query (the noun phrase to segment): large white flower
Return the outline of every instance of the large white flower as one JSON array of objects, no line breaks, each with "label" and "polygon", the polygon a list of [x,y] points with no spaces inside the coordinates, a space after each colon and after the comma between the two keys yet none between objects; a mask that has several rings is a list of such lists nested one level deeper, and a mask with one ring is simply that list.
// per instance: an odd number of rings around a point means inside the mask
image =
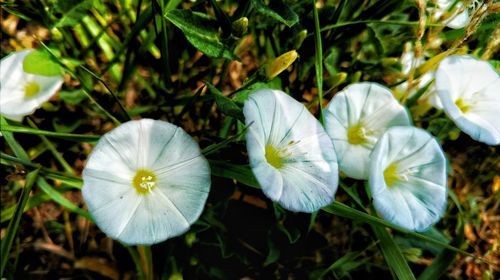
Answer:
[{"label": "large white flower", "polygon": [[266,196],[275,201],[288,210],[300,212],[313,212],[331,203],[334,198],[338,182],[338,169],[335,152],[331,141],[321,125],[303,105],[281,91],[268,89],[263,89],[255,92],[245,102],[243,110],[246,124],[250,126],[246,136],[249,159],[252,170]]},{"label": "large white flower", "polygon": [[13,53],[3,58],[0,62],[0,113],[6,117],[17,121],[21,121],[23,117],[32,113],[51,97],[60,89],[63,82],[63,75],[51,76],[44,76],[27,73],[23,70],[23,61],[33,50],[29,49]]},{"label": "large white flower", "polygon": [[83,172],[84,183],[82,193],[88,208],[100,229],[106,234],[127,244],[153,244],[184,233],[200,215],[204,207],[210,187],[210,171],[208,163],[201,153],[197,143],[185,132],[180,128],[167,122],[147,119],[136,121],[128,121],[102,136],[90,156]]},{"label": "large white flower", "polygon": [[436,89],[442,103],[444,110],[460,129],[469,135],[474,139],[490,145],[498,145],[500,142],[500,77],[493,67],[488,63],[469,56],[451,56],[444,59],[438,67],[436,74]]},{"label": "large white flower", "polygon": [[426,131],[415,127],[407,126],[403,127],[392,127],[380,138],[372,153],[371,157],[369,183],[375,207],[384,219],[404,228],[415,231],[423,231],[438,221],[443,214],[446,206],[447,189],[446,184],[446,159],[437,141]]},{"label": "large white flower", "polygon": [[338,158],[340,170],[350,177],[358,179],[368,179],[369,156],[373,148],[382,134],[391,126],[399,126],[410,125],[410,120],[406,110],[394,97],[389,89],[375,83],[364,82],[352,84],[334,96],[325,111],[325,127],[328,134],[332,139]]}]

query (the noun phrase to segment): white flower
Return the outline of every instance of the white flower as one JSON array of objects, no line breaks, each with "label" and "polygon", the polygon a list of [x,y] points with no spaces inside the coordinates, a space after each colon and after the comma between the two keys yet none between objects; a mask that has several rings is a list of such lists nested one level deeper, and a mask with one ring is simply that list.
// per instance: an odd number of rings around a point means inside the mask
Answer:
[{"label": "white flower", "polygon": [[100,229],[109,236],[128,244],[153,244],[181,234],[187,231],[191,224],[198,219],[204,207],[210,187],[210,171],[208,163],[201,153],[197,143],[185,132],[180,128],[167,122],[147,119],[136,121],[128,121],[102,136],[90,156],[83,172],[84,183],[82,193],[88,208]]},{"label": "white flower", "polygon": [[[402,53],[401,60],[402,69],[401,70],[402,74],[408,76],[412,68],[416,68],[425,62],[425,59],[422,57],[415,59],[413,49],[411,43],[407,42],[405,46],[404,52]],[[419,80],[415,88],[409,92],[408,97],[413,97],[419,89],[424,87],[433,81],[435,75],[434,71],[428,71],[418,78]],[[400,92],[406,92],[408,87],[408,82],[406,81],[397,86],[397,90]],[[428,90],[428,95],[431,99],[435,98],[435,91],[433,86],[431,85]]]},{"label": "white flower", "polygon": [[17,121],[21,121],[23,117],[32,113],[57,92],[61,87],[63,83],[63,79],[62,75],[54,76],[44,76],[27,73],[23,70],[23,62],[26,56],[30,54],[33,50],[32,49],[13,53],[3,58],[0,62],[0,113],[6,117]]},{"label": "white flower", "polygon": [[392,127],[381,137],[374,149],[371,157],[369,183],[375,207],[383,218],[401,227],[415,231],[423,231],[438,221],[443,214],[446,206],[447,191],[446,184],[446,159],[437,141],[426,131],[415,127],[405,126],[407,127]]},{"label": "white flower", "polygon": [[445,112],[455,123],[461,130],[476,140],[491,145],[498,145],[500,141],[500,78],[498,74],[488,62],[479,60],[469,56],[451,56],[444,59],[439,65],[436,74],[436,89],[442,103]]},{"label": "white flower", "polygon": [[338,169],[335,152],[331,141],[321,125],[303,105],[281,91],[268,89],[263,89],[255,92],[245,102],[243,110],[246,124],[250,125],[246,136],[250,165],[265,195],[288,210],[300,212],[313,212],[331,203],[334,198],[338,182]]},{"label": "white flower", "polygon": [[352,84],[334,96],[325,111],[325,127],[328,134],[332,139],[338,158],[340,170],[350,177],[358,179],[368,179],[369,156],[373,148],[382,134],[391,126],[399,126],[410,125],[410,120],[407,112],[403,106],[394,98],[391,91],[387,88],[375,83],[364,82]]},{"label": "white flower", "polygon": [[458,1],[454,7],[453,5],[457,0],[436,0],[436,6],[432,14],[433,18],[437,20],[443,17],[445,18],[443,24],[451,28],[456,29],[462,28],[466,26],[469,22],[469,13],[467,8],[463,6],[462,1]]}]

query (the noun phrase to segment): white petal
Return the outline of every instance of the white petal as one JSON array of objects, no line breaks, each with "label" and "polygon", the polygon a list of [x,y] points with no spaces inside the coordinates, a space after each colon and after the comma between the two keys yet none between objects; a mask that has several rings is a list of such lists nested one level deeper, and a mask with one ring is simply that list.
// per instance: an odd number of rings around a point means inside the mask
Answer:
[{"label": "white petal", "polygon": [[[500,77],[489,63],[467,56],[450,56],[442,61],[438,68],[436,76],[436,88],[443,106],[445,112],[463,132],[467,133],[472,138],[490,145],[498,145],[500,142],[500,116],[497,111],[500,106]],[[470,110],[463,112],[455,103],[460,98],[465,102],[470,104]]]},{"label": "white petal", "polygon": [[[338,174],[335,152],[332,143],[319,123],[303,105],[281,91],[265,89],[257,91],[251,95],[245,103],[244,112],[246,124],[250,126],[246,136],[248,153],[252,170],[261,186],[263,191],[271,200],[276,201],[285,208],[292,211],[313,212],[333,201],[337,186]],[[277,169],[268,163],[265,154],[266,145],[270,145],[280,151],[283,156],[283,167]]]},{"label": "white petal", "polygon": [[[6,57],[0,62],[0,66],[2,70],[0,74],[0,113],[8,118],[20,121],[23,117],[32,113],[55,94],[59,90],[63,83],[63,76],[57,76],[47,77],[25,73],[23,69],[23,59],[33,50],[27,50],[15,53]],[[32,82],[37,83],[40,88],[39,92],[35,95],[31,97],[25,97],[25,86]]]},{"label": "white petal", "polygon": [[465,98],[470,98],[475,93],[479,92],[498,79],[498,75],[490,64],[470,56],[464,56],[454,55],[446,58],[441,61],[436,72],[436,89],[440,95],[442,91],[449,92],[453,101],[456,101],[458,97]]},{"label": "white petal", "polygon": [[[393,96],[390,90],[376,83],[356,83],[347,87],[342,91],[336,94],[325,110],[325,127],[326,131],[333,141],[334,146],[338,156],[340,170],[350,177],[358,179],[366,179],[368,176],[369,156],[375,144],[380,136],[391,126],[404,125],[409,125],[410,121],[407,111],[398,102]],[[360,123],[370,131],[370,142],[362,144],[351,144],[348,140],[348,129]]]},{"label": "white petal", "polygon": [[469,15],[467,9],[462,9],[463,3],[459,1],[453,8],[449,13],[448,11],[452,6],[455,2],[455,0],[438,0],[436,4],[437,4],[436,8],[433,12],[433,19],[437,19],[441,18],[443,14],[448,13],[449,15],[444,21],[443,19],[443,24],[446,24],[449,28],[457,29],[465,27],[469,22]]},{"label": "white petal", "polygon": [[469,21],[469,14],[467,10],[468,9],[466,9],[459,13],[457,13],[459,8],[463,5],[459,2],[459,3],[456,7],[457,9],[455,13],[448,19],[443,22],[445,24],[449,27],[455,29],[463,28],[464,27],[468,25]]},{"label": "white petal", "polygon": [[[208,163],[202,155],[196,142],[180,128],[166,122],[145,119],[138,121],[130,121],[119,126],[101,137],[89,158],[83,173],[84,184],[82,192],[90,213],[94,216],[97,225],[109,236],[128,244],[153,244],[181,234],[189,229],[189,226],[197,220],[203,210],[210,186],[210,171]],[[132,184],[137,171],[143,169],[152,172],[156,178],[156,185],[147,193],[139,193]]]},{"label": "white petal", "polygon": [[[446,182],[446,159],[437,141],[426,131],[415,127],[392,127],[382,136],[373,151],[371,161],[369,183],[375,207],[384,219],[404,228],[416,231],[423,231],[438,221],[444,213],[447,193]],[[391,165],[397,166],[398,173],[401,177],[389,186],[383,172]]]}]

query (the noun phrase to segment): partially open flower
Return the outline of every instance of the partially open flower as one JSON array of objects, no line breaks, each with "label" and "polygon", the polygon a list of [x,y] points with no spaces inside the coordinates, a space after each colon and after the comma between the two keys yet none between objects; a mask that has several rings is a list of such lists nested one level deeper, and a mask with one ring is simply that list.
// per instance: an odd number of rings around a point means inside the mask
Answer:
[{"label": "partially open flower", "polygon": [[499,112],[500,104],[500,77],[493,67],[488,63],[469,56],[450,56],[443,60],[440,64],[436,73],[436,89],[442,103],[444,111],[455,123],[461,130],[476,140],[491,145],[498,145],[500,142],[500,116]]},{"label": "partially open flower", "polygon": [[[470,21],[469,14],[467,7],[464,7],[462,1],[450,0],[436,0],[436,6],[434,10],[430,10],[432,13],[434,19],[444,18],[443,23],[450,28],[457,29],[465,27]],[[455,4],[453,3],[458,2]]]},{"label": "partially open flower", "polygon": [[63,83],[63,79],[62,75],[46,76],[31,74],[24,71],[23,66],[23,60],[34,51],[30,49],[13,53],[3,58],[0,62],[0,113],[11,120],[21,121],[23,117],[32,113],[55,94],[61,87]]},{"label": "partially open flower", "polygon": [[128,121],[102,136],[90,156],[83,172],[84,185],[82,191],[84,199],[90,212],[101,230],[111,237],[127,244],[153,244],[184,233],[200,215],[204,207],[210,187],[210,171],[208,163],[201,153],[197,143],[185,132],[180,128],[167,122],[148,119],[136,121]]},{"label": "partially open flower", "polygon": [[368,179],[369,156],[372,150],[381,135],[391,126],[399,126],[410,125],[410,120],[407,112],[403,106],[394,98],[391,91],[387,88],[375,83],[364,82],[352,84],[334,96],[325,111],[325,127],[328,134],[331,138],[338,156],[340,170],[350,177],[358,179]]},{"label": "partially open flower", "polygon": [[[401,60],[402,69],[401,70],[402,74],[408,76],[412,68],[416,68],[426,61],[422,56],[416,60],[413,49],[412,44],[408,42],[405,46],[404,52],[402,53]],[[409,98],[413,97],[418,90],[426,86],[432,82],[434,78],[434,71],[428,71],[421,76],[417,78],[418,82],[415,88],[411,90],[408,94]],[[406,92],[408,89],[408,82],[406,81],[397,86],[397,90],[401,92]],[[431,86],[428,91],[430,96],[435,96],[434,88]]]},{"label": "partially open flower", "polygon": [[331,141],[321,125],[304,106],[283,92],[277,90],[263,89],[251,94],[245,103],[244,107],[245,123],[250,126],[246,136],[248,153],[252,170],[266,196],[275,201],[288,210],[300,212],[313,212],[331,203],[334,198],[338,182],[338,170],[335,152]]},{"label": "partially open flower", "polygon": [[390,128],[380,139],[374,149],[371,157],[369,183],[375,207],[384,219],[404,228],[415,231],[423,231],[438,221],[445,211],[447,194],[446,179],[446,160],[441,148],[435,139],[424,130],[414,127],[406,126]]}]

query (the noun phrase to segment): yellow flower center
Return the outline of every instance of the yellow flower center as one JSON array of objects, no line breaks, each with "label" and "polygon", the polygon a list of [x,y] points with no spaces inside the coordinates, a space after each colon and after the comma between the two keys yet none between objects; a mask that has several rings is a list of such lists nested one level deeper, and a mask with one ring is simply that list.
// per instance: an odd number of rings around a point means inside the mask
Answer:
[{"label": "yellow flower center", "polygon": [[36,95],[40,90],[40,88],[41,88],[39,84],[35,82],[30,82],[26,85],[25,90],[25,97],[32,97]]},{"label": "yellow flower center", "polygon": [[390,164],[384,171],[384,179],[388,187],[391,187],[400,179],[398,173],[396,164]]},{"label": "yellow flower center", "polygon": [[455,102],[455,105],[464,113],[465,113],[471,109],[471,108],[470,104],[467,104],[462,98],[458,98]]},{"label": "yellow flower center", "polygon": [[347,139],[350,144],[357,145],[366,144],[368,139],[367,131],[360,122],[357,124],[348,128],[347,133]]},{"label": "yellow flower center", "polygon": [[156,175],[152,172],[148,170],[144,169],[139,169],[134,177],[132,183],[138,194],[144,195],[151,192],[156,186],[157,184],[156,179]]},{"label": "yellow flower center", "polygon": [[268,163],[272,166],[278,169],[282,168],[284,164],[282,158],[280,154],[280,151],[276,149],[276,148],[269,144],[268,143],[265,147],[265,156]]}]

